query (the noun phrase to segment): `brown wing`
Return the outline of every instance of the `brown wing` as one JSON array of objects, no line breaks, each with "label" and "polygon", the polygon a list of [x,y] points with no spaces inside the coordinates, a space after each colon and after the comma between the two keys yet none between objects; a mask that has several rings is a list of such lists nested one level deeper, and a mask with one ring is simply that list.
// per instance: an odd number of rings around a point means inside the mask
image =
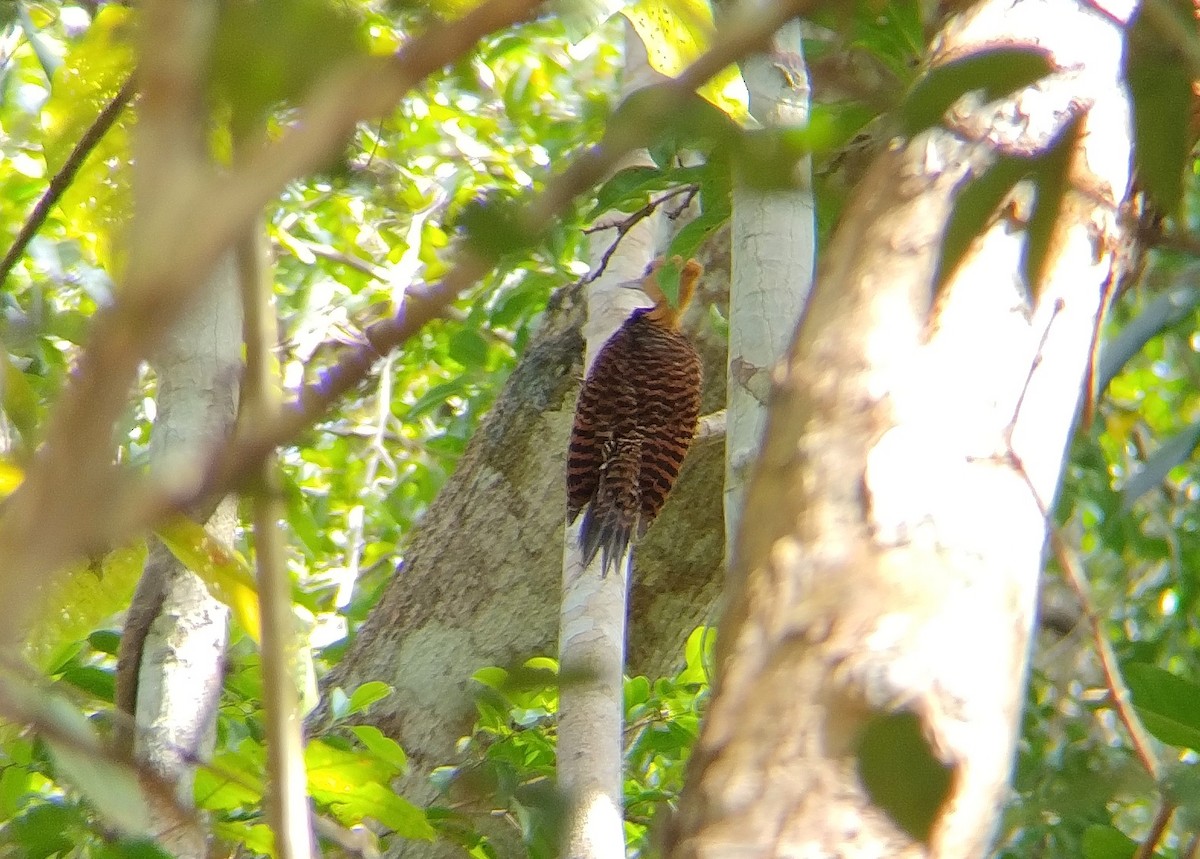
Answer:
[{"label": "brown wing", "polygon": [[646,392],[643,422],[646,434],[640,479],[641,528],[643,532],[660,512],[677,478],[694,436],[701,404],[702,363],[693,346],[681,333],[662,330],[646,361],[653,368],[647,375],[649,388]]},{"label": "brown wing", "polygon": [[614,407],[619,394],[618,388],[627,362],[623,357],[624,325],[604,345],[594,361],[578,398],[569,445],[566,480],[568,501],[568,522],[573,522],[584,507],[589,503],[596,492],[604,459],[613,454],[613,440],[617,422]]}]

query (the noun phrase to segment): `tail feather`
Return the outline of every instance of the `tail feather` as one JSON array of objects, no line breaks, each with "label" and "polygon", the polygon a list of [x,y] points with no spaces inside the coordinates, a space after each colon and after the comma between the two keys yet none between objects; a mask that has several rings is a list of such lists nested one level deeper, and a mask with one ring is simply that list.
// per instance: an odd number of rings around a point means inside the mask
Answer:
[{"label": "tail feather", "polygon": [[640,490],[638,477],[641,466],[640,444],[635,443],[624,446],[604,465],[595,492],[587,506],[580,528],[579,543],[585,567],[590,566],[599,552],[601,559],[601,574],[606,576],[610,569],[614,569],[628,550],[634,530],[638,526],[641,507]]}]

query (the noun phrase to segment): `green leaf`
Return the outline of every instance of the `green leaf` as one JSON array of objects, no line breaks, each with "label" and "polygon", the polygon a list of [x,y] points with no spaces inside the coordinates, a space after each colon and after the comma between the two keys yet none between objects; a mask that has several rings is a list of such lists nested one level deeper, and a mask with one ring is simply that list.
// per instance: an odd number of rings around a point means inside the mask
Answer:
[{"label": "green leaf", "polygon": [[381,681],[369,681],[357,687],[349,698],[348,714],[354,714],[364,711],[372,704],[386,698],[394,691],[389,685]]},{"label": "green leaf", "polygon": [[448,355],[464,367],[470,369],[481,369],[486,366],[489,353],[488,343],[478,331],[472,328],[463,328],[450,336]]},{"label": "green leaf", "polygon": [[585,216],[585,221],[592,221],[601,214],[614,209],[622,211],[633,211],[645,205],[648,192],[664,188],[669,185],[667,178],[669,171],[656,167],[645,165],[638,165],[625,168],[616,173],[597,190],[595,207]]},{"label": "green leaf", "polygon": [[1076,152],[1083,126],[1083,115],[1081,114],[1070,121],[1046,150],[1035,159],[1036,200],[1026,228],[1026,238],[1022,258],[1022,272],[1032,298],[1037,298],[1040,294],[1052,241],[1060,219],[1069,184],[1071,161]]},{"label": "green leaf", "polygon": [[1191,266],[1179,275],[1178,285],[1155,297],[1135,318],[1124,324],[1114,338],[1105,341],[1101,349],[1098,362],[1096,392],[1102,395],[1113,379],[1135,355],[1139,354],[1150,340],[1189,317],[1200,304],[1200,267]]},{"label": "green leaf", "polygon": [[219,99],[231,107],[235,134],[244,134],[255,128],[277,104],[296,101],[317,82],[326,78],[331,69],[365,53],[366,40],[350,4],[313,0],[259,0],[253,3],[230,2],[221,4],[221,13],[212,52],[210,86]]},{"label": "green leaf", "polygon": [[98,652],[114,656],[118,654],[121,637],[121,633],[115,630],[109,630],[97,630],[88,636],[88,642],[92,649]]},{"label": "green leaf", "polygon": [[901,119],[905,133],[910,137],[940,122],[946,111],[966,93],[978,90],[982,92],[985,101],[993,101],[1031,85],[1055,69],[1048,50],[1033,46],[1008,46],[987,48],[951,61],[930,70],[911,91],[901,108]]},{"label": "green leaf", "polygon": [[1138,844],[1113,826],[1092,825],[1085,830],[1083,838],[1083,859],[1131,859],[1137,851]]},{"label": "green leaf", "polygon": [[876,714],[866,725],[859,740],[857,754],[859,775],[873,802],[915,839],[926,843],[950,793],[953,770],[936,758],[923,733],[920,719],[911,712]]},{"label": "green leaf", "polygon": [[[1139,8],[1131,24],[1125,28],[1124,72],[1133,101],[1135,149],[1135,161],[1138,179],[1161,212],[1171,214],[1177,211],[1182,198],[1184,170],[1189,154],[1193,96],[1188,64],[1174,38],[1157,31]],[[1176,16],[1180,32],[1188,32],[1193,27],[1191,3],[1174,1],[1161,3],[1163,13]]]},{"label": "green leaf", "polygon": [[9,359],[7,352],[0,351],[0,361],[3,371],[3,377],[0,381],[0,403],[5,413],[20,433],[23,441],[32,448],[37,442],[37,429],[40,422],[40,404],[36,393],[26,377]]},{"label": "green leaf", "polygon": [[399,775],[407,770],[407,759],[406,754],[400,745],[390,738],[385,736],[379,729],[368,725],[355,725],[348,728],[374,756],[394,767]]},{"label": "green leaf", "polygon": [[4,825],[0,832],[3,837],[3,842],[20,848],[20,855],[29,859],[44,859],[51,856],[66,855],[74,845],[73,832],[82,822],[77,812],[56,801],[33,805],[22,815]]},{"label": "green leaf", "polygon": [[72,666],[61,673],[61,677],[64,681],[88,693],[105,702],[110,703],[114,702],[115,686],[115,675],[110,671],[94,666],[84,666]]},{"label": "green leaf", "polygon": [[1200,751],[1200,686],[1155,666],[1142,663],[1131,663],[1123,666],[1122,673],[1131,692],[1134,704],[1147,730],[1164,743]]},{"label": "green leaf", "polygon": [[329,805],[343,824],[350,826],[358,825],[368,819],[376,820],[403,838],[432,841],[436,834],[424,811],[397,794],[387,786],[373,782],[353,786],[341,794],[328,799]]},{"label": "green leaf", "polygon": [[1196,422],[1161,444],[1149,457],[1141,469],[1129,478],[1122,491],[1121,511],[1129,511],[1139,499],[1147,493],[1161,486],[1172,469],[1189,461],[1200,442],[1200,422]]},{"label": "green leaf", "polygon": [[938,294],[957,270],[974,240],[983,233],[1001,205],[1018,182],[1030,175],[1033,167],[1029,159],[1008,155],[1000,155],[995,162],[979,176],[967,184],[956,196],[941,244],[934,284],[934,293]]}]

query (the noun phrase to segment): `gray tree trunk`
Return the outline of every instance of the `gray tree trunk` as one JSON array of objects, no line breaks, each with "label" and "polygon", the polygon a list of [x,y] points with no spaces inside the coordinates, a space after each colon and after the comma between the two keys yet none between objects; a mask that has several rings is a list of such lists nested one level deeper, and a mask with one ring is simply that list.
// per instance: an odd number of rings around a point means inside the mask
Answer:
[{"label": "gray tree trunk", "polygon": [[[175,800],[184,808],[193,806],[192,784],[195,762],[211,754],[221,689],[229,610],[212,596],[202,581],[182,565],[158,540],[152,540],[146,567],[126,619],[118,669],[117,707],[136,721],[131,744],[137,758],[177,788]],[[236,413],[241,365],[241,302],[232,258],[227,258],[215,271],[195,305],[174,325],[154,363],[157,373],[156,415],[151,444],[151,468],[164,480],[199,469],[204,457],[230,435]],[[163,806],[155,832],[173,855],[202,857],[207,853],[204,831],[179,825],[171,809]],[[233,544],[237,505],[230,500],[220,505],[208,522],[210,533],[227,544]]]},{"label": "gray tree trunk", "polygon": [[[1046,529],[1075,416],[1101,299],[1122,271],[1127,225],[1117,216],[1130,175],[1130,109],[1121,79],[1121,26],[1091,7],[1068,0],[998,0],[982,3],[950,24],[935,49],[942,61],[986,46],[1039,45],[1051,51],[1059,72],[997,104],[964,98],[948,115],[951,126],[892,141],[865,178],[831,246],[773,399],[762,457],[749,489],[729,607],[720,630],[718,688],[694,756],[667,852],[676,859],[782,857],[984,857],[1006,796],[1020,716]],[[1026,153],[1042,150],[1077,111],[1085,112],[1083,137],[1066,171],[1070,184],[1042,283],[1025,285],[1020,264],[1032,190],[1022,185],[971,247],[961,268],[935,299],[932,282],[942,236],[956,194],[994,160],[997,146]],[[866,741],[878,729],[907,723],[923,746],[901,763],[941,762],[949,778],[943,803],[936,795],[924,830],[863,784],[873,758]],[[901,765],[890,774],[911,794],[923,789]]]}]

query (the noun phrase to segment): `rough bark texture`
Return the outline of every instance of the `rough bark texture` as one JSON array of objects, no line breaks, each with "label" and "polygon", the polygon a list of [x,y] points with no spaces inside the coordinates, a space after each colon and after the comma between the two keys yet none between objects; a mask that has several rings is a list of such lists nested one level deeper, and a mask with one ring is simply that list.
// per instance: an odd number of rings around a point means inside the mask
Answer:
[{"label": "rough bark texture", "polygon": [[[398,572],[326,686],[350,689],[367,680],[383,680],[397,692],[371,708],[367,719],[403,744],[413,768],[398,789],[416,802],[431,802],[436,796],[426,777],[434,766],[456,763],[455,741],[468,733],[474,718],[471,673],[486,665],[511,665],[533,655],[555,653],[563,550],[565,452],[583,368],[583,293],[578,287],[566,287],[554,297],[539,332],[470,444],[456,472],[425,515]],[[722,584],[723,534],[721,503],[723,445],[712,441],[696,445],[662,514],[637,548],[631,595],[629,672],[660,675],[679,663],[687,632],[707,618]],[[728,239],[724,235],[701,260],[707,272],[686,324],[706,363],[703,412],[719,409],[724,401],[725,341],[708,325],[706,307],[728,293]],[[458,855],[459,848],[411,843],[405,855]]]},{"label": "rough bark texture", "polygon": [[[813,285],[816,236],[811,160],[804,157],[796,167],[796,187],[767,191],[738,185],[733,192],[732,238],[734,267],[731,282],[725,496],[725,528],[730,544],[740,523],[746,485],[761,442],[772,370],[783,356]],[[765,128],[803,128],[809,115],[809,82],[802,52],[802,25],[797,19],[779,30],[773,37],[770,51],[746,59],[742,64],[751,115]]]},{"label": "rough bark texture", "polygon": [[[1020,712],[1046,527],[1076,409],[1101,299],[1123,267],[1123,231],[1117,212],[1129,178],[1129,114],[1120,76],[1120,25],[1074,0],[984,2],[950,25],[935,53],[941,60],[997,44],[1039,45],[1051,51],[1060,70],[1006,102],[987,105],[966,98],[948,113],[952,131],[937,128],[891,144],[866,176],[834,239],[784,371],[777,380],[761,461],[750,487],[727,612],[718,641],[719,681],[667,847],[672,857],[938,857],[944,859],[984,856],[1006,794]],[[994,160],[997,147],[1028,153],[1041,152],[1076,112],[1085,118],[1079,149],[1064,169],[1072,184],[1052,240],[1046,276],[1031,287],[1023,282],[1021,258],[1032,194],[1020,185],[935,300],[932,282],[943,231],[956,194]],[[927,829],[906,828],[862,783],[864,729],[899,713],[917,720],[929,756],[948,766],[951,779],[943,803],[933,794]],[[890,778],[907,780],[911,769],[897,765]]]}]

